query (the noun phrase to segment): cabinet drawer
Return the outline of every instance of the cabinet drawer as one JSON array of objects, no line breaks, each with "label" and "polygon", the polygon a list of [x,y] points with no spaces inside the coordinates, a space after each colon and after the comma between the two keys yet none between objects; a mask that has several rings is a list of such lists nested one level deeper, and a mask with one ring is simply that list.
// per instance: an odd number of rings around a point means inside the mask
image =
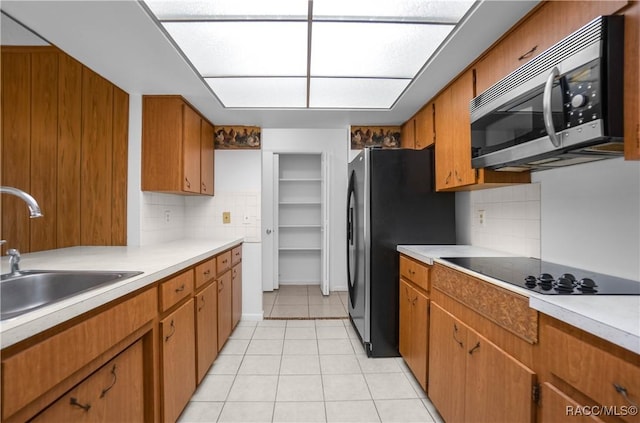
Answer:
[{"label": "cabinet drawer", "polygon": [[231,266],[231,262],[232,252],[229,250],[216,256],[217,273],[218,275],[223,273],[228,270]]},{"label": "cabinet drawer", "polygon": [[2,419],[4,420],[88,364],[100,355],[154,318],[157,313],[157,290],[152,288],[101,313],[67,329],[25,350],[2,361]]},{"label": "cabinet drawer", "polygon": [[238,246],[238,247],[233,248],[231,252],[232,257],[231,258],[231,263],[232,265],[236,264],[240,262],[242,258],[242,246]]},{"label": "cabinet drawer", "polygon": [[200,264],[196,266],[195,271],[195,288],[197,289],[204,285],[207,282],[215,278],[216,274],[216,262],[215,258],[211,258],[205,262]]},{"label": "cabinet drawer", "polygon": [[[629,363],[614,355],[553,327],[548,326],[546,333],[548,334],[545,358],[552,373],[603,406],[627,406],[631,405],[628,399],[636,404],[640,403],[640,356],[636,358],[635,363]],[[627,421],[639,421],[638,416],[626,416]],[[616,386],[625,389],[628,400],[622,393],[617,391]]]},{"label": "cabinet drawer", "polygon": [[194,271],[192,269],[168,280],[162,283],[160,289],[161,294],[160,299],[161,311],[163,312],[167,310],[184,298],[188,297],[192,294],[193,290]]},{"label": "cabinet drawer", "polygon": [[142,341],[138,341],[102,367],[36,417],[32,422],[123,422],[144,421],[143,356]]},{"label": "cabinet drawer", "polygon": [[401,254],[400,259],[400,276],[405,279],[410,281],[426,291],[429,291],[430,287],[430,266],[418,262]]}]

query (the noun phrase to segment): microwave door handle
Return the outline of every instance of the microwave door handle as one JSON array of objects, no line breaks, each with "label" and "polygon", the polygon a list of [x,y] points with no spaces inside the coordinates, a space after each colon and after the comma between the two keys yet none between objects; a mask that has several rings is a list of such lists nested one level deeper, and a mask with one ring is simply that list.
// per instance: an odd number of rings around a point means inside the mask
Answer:
[{"label": "microwave door handle", "polygon": [[555,80],[559,75],[559,71],[557,67],[554,67],[548,75],[543,94],[543,118],[546,131],[552,143],[556,147],[560,147],[560,141],[557,137],[553,122],[551,99],[552,95],[553,84]]}]

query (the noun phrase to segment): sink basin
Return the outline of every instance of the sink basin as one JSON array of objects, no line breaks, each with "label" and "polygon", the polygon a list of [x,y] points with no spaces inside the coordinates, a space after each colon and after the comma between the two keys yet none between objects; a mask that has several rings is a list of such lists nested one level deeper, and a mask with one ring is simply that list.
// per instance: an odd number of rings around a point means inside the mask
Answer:
[{"label": "sink basin", "polygon": [[78,294],[141,274],[142,272],[131,271],[127,272],[109,271],[51,271],[32,270],[28,271],[22,271],[17,275],[6,274],[1,276],[0,283],[0,320],[5,320],[62,300]]}]

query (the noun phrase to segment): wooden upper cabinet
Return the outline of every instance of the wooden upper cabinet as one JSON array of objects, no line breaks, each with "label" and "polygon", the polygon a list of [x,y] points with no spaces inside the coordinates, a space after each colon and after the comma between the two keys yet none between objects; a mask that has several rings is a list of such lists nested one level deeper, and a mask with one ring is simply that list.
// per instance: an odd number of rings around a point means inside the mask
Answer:
[{"label": "wooden upper cabinet", "polygon": [[413,117],[403,124],[401,130],[401,147],[404,148],[415,149],[415,118]]},{"label": "wooden upper cabinet", "polygon": [[201,194],[212,195],[214,194],[214,127],[206,120],[202,119],[201,122],[201,177],[201,186],[200,190]]},{"label": "wooden upper cabinet", "polygon": [[432,103],[428,103],[425,107],[418,112],[415,117],[415,149],[422,149],[431,145],[435,142],[434,121],[434,107]]},{"label": "wooden upper cabinet", "polygon": [[485,56],[476,64],[477,76],[477,93],[480,94],[492,85],[522,65],[598,16],[614,14],[627,5],[629,1],[582,1],[578,2],[545,2],[491,48]]},{"label": "wooden upper cabinet", "polygon": [[[211,124],[204,118],[180,96],[143,96],[142,173],[142,190],[174,193],[179,194],[200,194],[213,195],[213,156],[212,152],[213,142],[204,144],[207,150],[203,150],[203,128],[206,136],[210,133],[213,141],[213,130]],[[202,174],[203,155],[207,168],[211,163],[210,174],[208,169]],[[202,190],[203,175],[205,185],[210,184],[206,191]]]}]

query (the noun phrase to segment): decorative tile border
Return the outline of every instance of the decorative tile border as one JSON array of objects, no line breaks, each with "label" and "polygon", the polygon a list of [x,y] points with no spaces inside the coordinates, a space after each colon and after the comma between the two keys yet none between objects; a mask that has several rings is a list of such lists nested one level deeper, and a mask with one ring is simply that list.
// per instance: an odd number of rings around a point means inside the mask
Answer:
[{"label": "decorative tile border", "polygon": [[401,136],[401,126],[350,126],[351,142],[351,149],[361,149],[365,147],[399,148],[401,144],[400,140]]},{"label": "decorative tile border", "polygon": [[215,149],[261,149],[261,127],[245,126],[215,126],[214,131]]}]

